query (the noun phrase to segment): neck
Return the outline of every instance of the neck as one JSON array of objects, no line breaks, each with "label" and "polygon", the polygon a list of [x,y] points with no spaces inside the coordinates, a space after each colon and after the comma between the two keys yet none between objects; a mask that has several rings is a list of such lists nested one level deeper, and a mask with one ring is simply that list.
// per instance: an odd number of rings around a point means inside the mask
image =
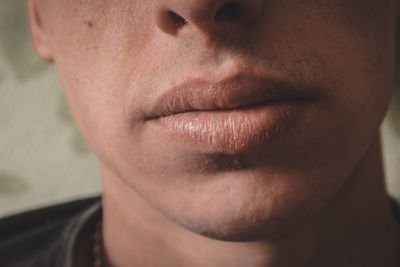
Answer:
[{"label": "neck", "polygon": [[111,266],[120,267],[137,266],[168,267],[172,266],[177,267],[232,267],[241,266],[256,267],[323,266],[360,267],[379,266],[394,267],[399,266],[400,239],[398,225],[394,220],[388,204],[387,194],[384,186],[380,143],[378,136],[376,140],[342,189],[322,215],[306,226],[277,240],[263,240],[255,242],[224,242],[207,238],[187,230],[164,217],[111,172],[103,167],[104,195],[104,237],[105,247]]}]

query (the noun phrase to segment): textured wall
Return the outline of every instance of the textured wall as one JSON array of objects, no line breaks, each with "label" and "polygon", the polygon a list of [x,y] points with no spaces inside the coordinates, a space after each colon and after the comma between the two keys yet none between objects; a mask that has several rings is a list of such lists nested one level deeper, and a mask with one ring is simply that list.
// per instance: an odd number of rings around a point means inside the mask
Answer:
[{"label": "textured wall", "polygon": [[[98,193],[100,189],[99,180],[99,175],[94,157],[85,144],[74,125],[64,101],[56,75],[52,66],[40,62],[33,52],[30,43],[27,31],[23,0],[0,0],[0,183],[0,216],[39,206],[74,198]],[[394,101],[389,115],[383,127],[384,139],[385,163],[389,190],[400,199],[400,123],[399,119],[400,111],[400,104]]]}]

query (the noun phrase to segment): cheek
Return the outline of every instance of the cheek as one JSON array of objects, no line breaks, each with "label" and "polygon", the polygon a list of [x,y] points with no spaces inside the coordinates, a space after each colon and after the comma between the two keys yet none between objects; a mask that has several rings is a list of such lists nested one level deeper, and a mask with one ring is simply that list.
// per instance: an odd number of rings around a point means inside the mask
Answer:
[{"label": "cheek", "polygon": [[374,135],[387,110],[392,93],[394,77],[395,24],[391,13],[377,6],[377,14],[371,14],[371,9],[365,10],[360,14],[355,11],[347,12],[354,16],[332,17],[327,16],[322,24],[306,29],[298,29],[302,38],[308,42],[297,42],[308,45],[318,58],[320,67],[326,81],[337,112],[337,117],[343,121],[347,121],[349,127],[355,136],[361,136]]},{"label": "cheek", "polygon": [[80,71],[73,67],[73,64],[58,64],[58,70],[64,93],[72,113],[79,128],[94,151],[99,153],[100,143],[103,148],[112,149],[111,140],[115,139],[115,128],[121,128],[124,123],[122,110],[114,107],[123,106],[123,97],[119,91],[114,91],[110,85],[106,83],[105,79],[101,79],[102,75],[97,76],[93,76],[84,70]]},{"label": "cheek", "polygon": [[[127,117],[126,110],[131,109],[142,99],[128,100],[127,95],[130,90],[130,82],[137,68],[143,65],[142,57],[144,48],[149,41],[151,31],[147,31],[149,20],[141,20],[142,15],[148,7],[142,4],[137,8],[137,1],[103,1],[96,3],[90,0],[86,6],[74,1],[69,4],[73,7],[62,13],[52,29],[53,46],[55,53],[55,62],[67,100],[78,125],[94,151],[99,155],[117,154],[116,150],[125,139],[132,120]],[[134,141],[135,135],[131,135],[130,142]],[[80,5],[81,9],[73,8]],[[65,24],[62,19],[70,22]],[[75,15],[68,13],[73,11]]]},{"label": "cheek", "polygon": [[342,120],[347,120],[355,135],[366,136],[368,132],[375,131],[383,119],[387,111],[392,93],[394,72],[394,60],[392,51],[394,50],[393,38],[389,35],[383,35],[378,31],[371,33],[377,39],[363,38],[360,39],[343,36],[344,41],[338,42],[333,46],[334,40],[326,40],[326,43],[322,43],[320,47],[326,47],[327,49],[321,52],[327,71],[334,82],[332,96],[335,98],[337,109],[341,114]]}]

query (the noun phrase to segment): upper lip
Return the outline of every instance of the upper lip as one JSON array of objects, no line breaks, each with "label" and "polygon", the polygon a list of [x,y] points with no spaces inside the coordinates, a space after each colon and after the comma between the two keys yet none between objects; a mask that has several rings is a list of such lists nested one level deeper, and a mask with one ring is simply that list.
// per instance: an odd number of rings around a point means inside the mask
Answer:
[{"label": "upper lip", "polygon": [[255,75],[243,75],[245,74],[223,79],[217,82],[211,82],[204,79],[195,78],[187,80],[177,85],[171,87],[157,98],[153,109],[150,113],[149,119],[154,119],[192,111],[207,111],[232,110],[261,105],[275,104],[279,102],[300,101],[309,101],[315,99],[317,92],[312,87],[284,80],[267,77],[262,77]]}]

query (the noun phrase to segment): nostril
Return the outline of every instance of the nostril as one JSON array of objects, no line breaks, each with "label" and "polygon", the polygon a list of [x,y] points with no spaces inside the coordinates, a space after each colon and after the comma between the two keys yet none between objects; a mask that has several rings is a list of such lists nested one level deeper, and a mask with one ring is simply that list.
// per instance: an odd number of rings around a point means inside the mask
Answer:
[{"label": "nostril", "polygon": [[153,1],[160,4],[155,5],[152,11],[154,17],[154,21],[158,29],[164,33],[177,37],[180,33],[198,30],[209,35],[214,34],[218,31],[223,30],[236,29],[234,30],[252,29],[253,26],[258,24],[264,13],[264,0],[178,0],[170,1]]},{"label": "nostril", "polygon": [[175,25],[179,27],[183,26],[188,22],[185,19],[176,13],[172,11],[169,11],[168,13],[171,19]]},{"label": "nostril", "polygon": [[220,22],[226,20],[238,20],[241,18],[242,14],[242,6],[239,4],[235,2],[229,2],[222,6],[218,11],[215,17],[215,21]]}]

